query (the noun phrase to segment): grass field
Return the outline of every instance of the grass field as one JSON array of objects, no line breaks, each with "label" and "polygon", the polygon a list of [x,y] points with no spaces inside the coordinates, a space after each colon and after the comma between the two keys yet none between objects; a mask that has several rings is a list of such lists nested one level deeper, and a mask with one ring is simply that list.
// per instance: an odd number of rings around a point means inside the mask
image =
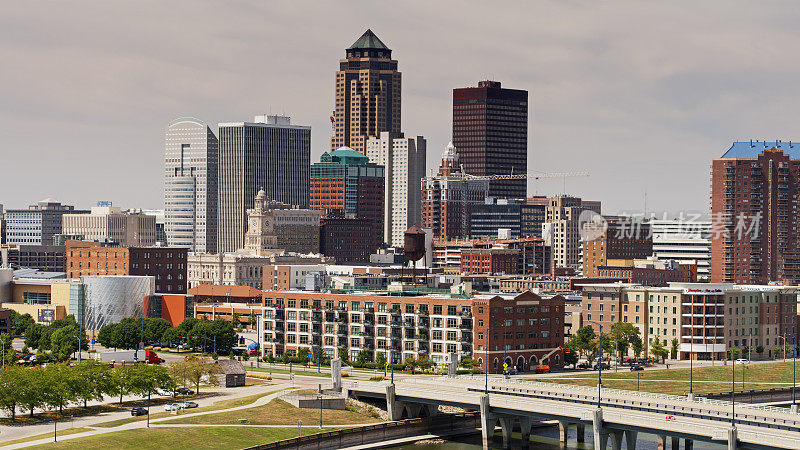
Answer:
[{"label": "grass field", "polygon": [[[278,389],[249,396],[217,401],[210,405],[187,410],[187,413],[194,413],[220,410],[247,405],[252,403],[264,396],[280,391],[282,389]],[[139,416],[137,417],[131,417],[100,423],[92,426],[99,427],[110,428],[137,421],[146,420],[146,416]],[[160,407],[151,409],[150,419],[154,419],[171,416],[171,413],[165,411]]]},{"label": "grass field", "polygon": [[[237,424],[246,419],[248,424],[261,425],[273,424],[280,425],[294,425],[301,419],[305,425],[319,424],[320,414],[318,409],[299,409],[279,399],[275,399],[266,405],[242,410],[210,414],[192,417],[178,418],[166,421],[163,423],[206,424]],[[380,420],[349,410],[323,410],[323,425],[337,425],[371,423],[379,422]]]},{"label": "grass field", "polygon": [[[277,428],[243,427],[187,427],[182,429],[166,428],[155,428],[128,430],[104,434],[40,445],[33,448],[62,449],[100,450],[115,449],[150,449],[191,450],[199,448],[207,448],[211,446],[216,449],[237,449],[294,437],[298,435],[297,427]],[[318,433],[319,429],[303,428],[303,435]]]},{"label": "grass field", "polygon": [[[12,440],[10,441],[4,441],[0,442],[0,445],[4,446],[27,442],[53,437],[53,432]],[[57,435],[61,436],[84,432],[92,430],[89,428],[67,428],[63,430],[58,430]]]},{"label": "grass field", "polygon": [[[744,390],[773,388],[791,386],[792,380],[792,362],[773,362],[744,365],[731,365],[693,368],[693,391],[697,394],[727,392],[731,390],[732,370],[735,366],[736,391],[743,391],[742,374],[744,369]],[[640,372],[639,389],[642,391],[678,395],[683,395],[689,392],[689,368],[652,370]],[[630,372],[626,367],[618,372],[603,371],[602,380],[605,387],[614,389],[637,390],[637,372]],[[534,379],[540,381],[588,386],[597,386],[597,371],[586,373],[577,373],[569,376]],[[797,381],[800,383],[800,364],[797,364]]]}]

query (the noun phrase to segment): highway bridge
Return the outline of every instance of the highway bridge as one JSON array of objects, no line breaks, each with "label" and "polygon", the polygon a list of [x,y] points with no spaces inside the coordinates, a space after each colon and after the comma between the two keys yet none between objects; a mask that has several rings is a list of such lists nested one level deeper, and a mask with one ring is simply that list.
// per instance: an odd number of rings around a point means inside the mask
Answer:
[{"label": "highway bridge", "polygon": [[341,383],[344,395],[385,399],[391,420],[437,414],[439,404],[481,411],[483,447],[487,449],[499,421],[502,432],[504,448],[510,448],[512,428],[520,427],[524,448],[528,445],[533,420],[553,420],[559,423],[562,442],[566,442],[568,426],[578,426],[578,440],[582,439],[585,425],[592,426],[595,449],[621,449],[623,441],[629,450],[636,449],[637,433],[650,433],[659,436],[659,449],[666,448],[667,439],[671,438],[674,449],[682,438],[686,449],[692,449],[695,440],[727,444],[728,449],[800,449],[800,415],[783,408],[715,400],[610,389],[601,389],[598,406],[598,388],[550,383],[490,378],[487,389],[484,377],[458,377],[448,378],[404,378],[393,383],[360,381]]}]

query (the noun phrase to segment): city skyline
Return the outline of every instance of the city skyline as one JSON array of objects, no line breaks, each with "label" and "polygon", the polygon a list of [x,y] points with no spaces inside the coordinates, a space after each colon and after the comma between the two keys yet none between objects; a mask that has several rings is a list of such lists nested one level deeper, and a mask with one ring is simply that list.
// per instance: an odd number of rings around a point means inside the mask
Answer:
[{"label": "city skyline", "polygon": [[[20,208],[46,197],[85,208],[105,199],[124,207],[163,208],[163,129],[174,117],[193,116],[209,124],[247,120],[255,114],[285,113],[298,123],[312,125],[312,161],[329,148],[330,113],[334,107],[332,69],[342,56],[342,51],[370,27],[392,51],[403,71],[403,129],[428,139],[428,172],[437,167],[439,153],[450,139],[452,90],[490,78],[530,93],[528,170],[556,171],[587,170],[592,177],[566,180],[567,194],[604,200],[605,212],[640,210],[708,210],[710,161],[725,152],[735,140],[796,138],[788,113],[798,94],[790,83],[792,61],[777,59],[799,40],[791,25],[798,13],[797,7],[765,10],[742,3],[704,2],[697,14],[687,15],[680,5],[596,5],[540,2],[507,6],[520,12],[495,19],[478,8],[434,8],[420,4],[402,5],[391,16],[420,18],[413,25],[388,16],[380,5],[360,5],[352,15],[342,14],[340,5],[319,5],[311,10],[280,5],[237,5],[219,11],[204,3],[192,10],[158,3],[158,14],[139,5],[11,5],[3,19],[3,49],[12,70],[0,75],[6,143],[13,161],[28,169],[9,172],[1,183],[5,208]],[[529,182],[529,195],[562,193],[562,180]],[[62,183],[64,170],[93,172],[95,184]],[[173,24],[214,25],[214,32],[191,34]],[[26,182],[34,166],[44,175],[36,186]],[[479,18],[486,23],[480,31],[459,25]],[[747,34],[729,25],[733,23],[749,23]],[[122,176],[107,167],[122,163],[126,168]],[[335,30],[322,26],[340,15]],[[764,70],[780,61],[781,70]]]}]

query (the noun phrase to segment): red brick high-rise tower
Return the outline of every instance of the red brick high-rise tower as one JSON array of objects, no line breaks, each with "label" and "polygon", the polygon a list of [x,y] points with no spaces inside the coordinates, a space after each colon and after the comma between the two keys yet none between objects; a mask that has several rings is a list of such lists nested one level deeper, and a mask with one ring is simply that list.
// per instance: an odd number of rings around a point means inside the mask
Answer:
[{"label": "red brick high-rise tower", "polygon": [[712,222],[711,263],[711,281],[744,284],[766,284],[771,281],[794,285],[800,282],[800,253],[798,249],[798,230],[800,219],[797,207],[800,196],[798,185],[800,178],[800,148],[789,142],[756,142],[734,142],[731,148],[720,158],[714,160],[712,164],[712,187],[711,200]]}]

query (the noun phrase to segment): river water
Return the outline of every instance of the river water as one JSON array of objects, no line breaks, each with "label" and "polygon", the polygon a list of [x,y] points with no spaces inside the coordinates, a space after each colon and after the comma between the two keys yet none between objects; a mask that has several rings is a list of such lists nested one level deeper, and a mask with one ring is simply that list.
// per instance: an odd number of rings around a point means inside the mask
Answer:
[{"label": "river water", "polygon": [[[559,444],[557,427],[546,427],[534,428],[532,432],[530,448],[547,450],[578,449],[593,449],[592,440],[592,428],[588,425],[585,429],[585,443],[580,444],[576,443],[576,427],[570,427],[567,446],[562,448]],[[475,435],[453,438],[441,444],[407,444],[390,448],[396,450],[428,450],[481,449],[481,435]],[[657,443],[655,435],[639,433],[636,450],[657,450]],[[693,449],[702,450],[718,450],[727,448],[726,445],[695,441]],[[491,448],[502,449],[502,436],[498,428]],[[519,433],[514,433],[511,442],[511,448],[519,448],[521,444]],[[670,448],[671,443],[668,437],[666,446]],[[683,441],[680,446],[683,448]]]}]

